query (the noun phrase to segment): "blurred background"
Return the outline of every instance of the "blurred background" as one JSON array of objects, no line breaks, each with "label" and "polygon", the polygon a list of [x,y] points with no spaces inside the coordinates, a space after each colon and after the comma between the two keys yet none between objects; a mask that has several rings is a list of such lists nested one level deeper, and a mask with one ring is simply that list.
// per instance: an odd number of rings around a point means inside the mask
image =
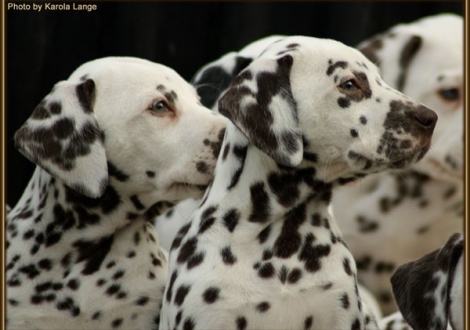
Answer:
[{"label": "blurred background", "polygon": [[355,47],[359,42],[396,24],[415,20],[421,17],[446,12],[464,15],[464,1],[372,2],[336,2],[96,2],[97,11],[19,11],[5,9],[6,17],[6,148],[6,201],[12,208],[21,196],[33,172],[35,166],[14,149],[13,134],[24,123],[38,103],[49,93],[55,83],[68,77],[80,64],[96,58],[107,56],[136,56],[164,64],[172,68],[189,81],[198,68],[230,51],[237,50],[254,40],[273,34],[302,35],[334,39]]}]

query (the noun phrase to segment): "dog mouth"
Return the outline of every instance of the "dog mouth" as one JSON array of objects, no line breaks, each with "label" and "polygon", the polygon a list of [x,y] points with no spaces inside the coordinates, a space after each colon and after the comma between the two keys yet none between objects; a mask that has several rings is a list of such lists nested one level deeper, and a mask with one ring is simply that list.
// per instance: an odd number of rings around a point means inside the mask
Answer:
[{"label": "dog mouth", "polygon": [[416,148],[415,150],[397,154],[393,158],[383,157],[367,157],[360,153],[353,151],[349,151],[348,158],[353,161],[356,167],[360,168],[360,173],[374,173],[383,169],[402,169],[412,165],[422,159],[427,152],[428,148],[426,147],[422,147],[420,148]]}]

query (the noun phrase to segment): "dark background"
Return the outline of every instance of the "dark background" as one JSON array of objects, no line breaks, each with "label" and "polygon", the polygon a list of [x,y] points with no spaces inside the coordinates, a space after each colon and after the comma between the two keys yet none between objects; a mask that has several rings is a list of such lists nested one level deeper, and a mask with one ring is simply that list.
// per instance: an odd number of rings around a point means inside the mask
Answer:
[{"label": "dark background", "polygon": [[58,81],[66,79],[80,64],[96,58],[114,55],[137,56],[170,66],[189,81],[198,68],[228,52],[239,49],[251,41],[271,34],[302,35],[336,39],[351,46],[398,23],[412,21],[421,17],[444,12],[451,12],[463,15],[464,1],[426,2],[381,2],[96,2],[98,9],[92,12],[62,11],[19,11],[7,10],[5,4],[6,22],[6,176],[7,203],[12,207],[18,201],[31,176],[34,166],[13,148],[13,134],[29,116],[34,108]]}]

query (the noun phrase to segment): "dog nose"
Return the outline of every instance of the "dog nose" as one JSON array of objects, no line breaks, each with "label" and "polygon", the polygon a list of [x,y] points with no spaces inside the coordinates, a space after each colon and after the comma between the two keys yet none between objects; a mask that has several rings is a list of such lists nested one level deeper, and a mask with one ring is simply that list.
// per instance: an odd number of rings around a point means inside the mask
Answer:
[{"label": "dog nose", "polygon": [[414,114],[415,119],[419,122],[420,125],[427,129],[433,130],[436,124],[438,117],[436,113],[428,108],[422,105],[419,106],[419,107],[415,109]]}]

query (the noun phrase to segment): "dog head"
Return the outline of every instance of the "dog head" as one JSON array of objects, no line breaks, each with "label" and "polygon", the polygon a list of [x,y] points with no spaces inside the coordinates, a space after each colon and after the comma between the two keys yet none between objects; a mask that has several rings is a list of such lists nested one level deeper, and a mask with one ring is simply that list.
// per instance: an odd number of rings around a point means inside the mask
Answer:
[{"label": "dog head", "polygon": [[383,78],[390,86],[419,101],[436,111],[439,117],[433,137],[431,150],[421,162],[417,163],[415,167],[436,178],[461,181],[463,176],[463,27],[463,19],[459,16],[451,14],[442,14],[424,18],[409,24],[400,24],[383,33],[361,43],[358,47],[370,60],[379,66]]},{"label": "dog head", "polygon": [[421,159],[429,148],[432,134],[437,118],[434,112],[387,86],[380,77],[377,68],[360,52],[337,41],[298,36],[285,38],[271,45],[255,60],[235,78],[232,85],[219,101],[219,112],[227,116],[256,147],[271,157],[280,165],[290,167],[299,166],[302,160],[314,164],[319,178],[327,181],[358,176],[388,168],[402,168]]},{"label": "dog head", "polygon": [[463,287],[463,257],[463,234],[453,234],[442,248],[434,251],[416,260],[403,265],[396,270],[391,279],[394,294],[401,313],[405,319],[413,329],[426,329],[445,330],[449,320],[453,330],[464,329],[463,296],[464,292]]},{"label": "dog head", "polygon": [[28,158],[73,189],[88,197],[100,197],[109,183],[118,188],[120,192],[132,194],[150,192],[157,192],[166,200],[176,200],[202,194],[200,187],[209,184],[220,147],[226,120],[201,105],[195,90],[174,71],[168,67],[137,58],[104,58],[89,62],[81,66],[66,80],[56,84],[50,94],[43,99],[26,122],[15,134],[15,143],[19,150]]}]

